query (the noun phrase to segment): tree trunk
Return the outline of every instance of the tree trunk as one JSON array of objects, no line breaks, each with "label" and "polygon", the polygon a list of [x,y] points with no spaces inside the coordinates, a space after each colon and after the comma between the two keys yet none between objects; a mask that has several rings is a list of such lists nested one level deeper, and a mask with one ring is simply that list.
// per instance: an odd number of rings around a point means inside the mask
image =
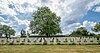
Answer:
[{"label": "tree trunk", "polygon": [[6,34],[5,34],[7,39],[8,39],[8,35]]},{"label": "tree trunk", "polygon": [[46,35],[47,36],[48,36],[47,32]]}]

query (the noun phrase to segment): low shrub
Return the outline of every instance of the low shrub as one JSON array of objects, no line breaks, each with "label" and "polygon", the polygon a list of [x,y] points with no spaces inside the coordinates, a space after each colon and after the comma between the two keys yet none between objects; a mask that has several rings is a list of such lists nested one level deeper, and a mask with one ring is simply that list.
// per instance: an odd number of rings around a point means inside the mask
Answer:
[{"label": "low shrub", "polygon": [[43,45],[47,45],[47,44],[46,40],[43,44]]},{"label": "low shrub", "polygon": [[57,43],[57,45],[61,45],[61,43]]},{"label": "low shrub", "polygon": [[77,45],[74,43],[70,44],[68,45]]},{"label": "low shrub", "polygon": [[97,44],[100,45],[100,42]]},{"label": "low shrub", "polygon": [[20,43],[20,45],[24,45],[24,43]]},{"label": "low shrub", "polygon": [[9,45],[14,45],[13,41],[12,43],[9,43]]}]

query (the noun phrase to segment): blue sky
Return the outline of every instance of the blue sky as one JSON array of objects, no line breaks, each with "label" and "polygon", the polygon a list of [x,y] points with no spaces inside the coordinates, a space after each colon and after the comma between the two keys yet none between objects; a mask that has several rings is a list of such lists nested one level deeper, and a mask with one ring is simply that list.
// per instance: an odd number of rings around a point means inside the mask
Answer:
[{"label": "blue sky", "polygon": [[100,12],[99,11],[95,11],[96,9],[96,7],[100,7],[100,4],[96,4],[98,5],[95,5],[92,7],[91,8],[87,13],[88,14],[84,15],[85,16],[81,19],[80,20],[81,23],[86,20],[91,21],[98,22],[96,23],[100,22]]},{"label": "blue sky", "polygon": [[94,27],[96,23],[100,22],[100,0],[0,0],[0,24],[4,25],[8,25],[12,27],[12,28],[16,30],[16,34],[20,34],[20,30],[23,29],[25,29],[27,31],[29,30],[29,26],[30,22],[32,19],[32,13],[37,10],[38,7],[46,6],[50,8],[51,11],[57,14],[57,16],[60,16],[61,18],[61,22],[60,26],[62,30],[63,34],[69,34],[73,31],[80,27],[86,27],[89,32],[94,32],[90,29]]}]

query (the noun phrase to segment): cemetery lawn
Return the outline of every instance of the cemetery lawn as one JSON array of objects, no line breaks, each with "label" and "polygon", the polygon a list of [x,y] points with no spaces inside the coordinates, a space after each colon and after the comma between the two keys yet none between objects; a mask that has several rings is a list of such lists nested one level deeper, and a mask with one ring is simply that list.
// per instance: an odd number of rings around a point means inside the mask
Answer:
[{"label": "cemetery lawn", "polygon": [[72,52],[77,53],[100,53],[100,45],[0,45],[0,53],[74,53]]}]

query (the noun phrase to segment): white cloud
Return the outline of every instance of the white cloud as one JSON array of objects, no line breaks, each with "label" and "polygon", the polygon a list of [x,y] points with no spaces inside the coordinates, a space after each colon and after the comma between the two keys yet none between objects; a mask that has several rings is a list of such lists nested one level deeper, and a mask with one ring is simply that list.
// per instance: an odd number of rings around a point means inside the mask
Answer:
[{"label": "white cloud", "polygon": [[9,4],[7,0],[2,0],[4,1],[0,2],[0,12],[2,12],[4,14],[12,15],[10,16],[16,15],[16,12],[12,9],[9,8],[8,5]]},{"label": "white cloud", "polygon": [[[12,21],[12,22],[13,23],[8,25],[13,26],[15,25],[15,29],[19,34],[21,30],[24,29],[27,31],[29,27],[30,21],[26,20],[27,19],[23,20],[18,19],[20,18],[14,17],[15,18],[15,22]],[[16,29],[16,27],[17,27],[17,28]]]},{"label": "white cloud", "polygon": [[90,27],[88,26],[93,27],[96,25],[96,22],[88,21],[87,20],[83,22],[83,26],[86,27]]},{"label": "white cloud", "polygon": [[30,22],[31,21],[25,20],[20,20],[19,18],[15,17],[14,16],[15,19],[18,23],[20,25],[24,24],[28,26]]},{"label": "white cloud", "polygon": [[4,18],[0,16],[0,21],[1,23],[4,19]]},{"label": "white cloud", "polygon": [[[0,2],[0,13],[1,11],[3,15],[4,14],[11,16],[11,17],[7,19],[10,20],[8,23],[1,22],[1,20],[0,21],[2,24],[6,24],[16,28],[13,29],[16,29],[18,33],[20,32],[18,32],[21,27],[19,26],[24,25],[25,25],[26,28],[27,26],[26,30],[28,30],[29,20],[26,20],[29,19],[31,18],[27,18],[27,19],[25,17],[28,15],[26,14],[25,15],[23,20],[22,17],[20,15],[23,15],[20,13],[26,13],[30,13],[36,10],[38,8],[36,7],[47,6],[51,9],[51,11],[55,12],[58,16],[60,16],[62,21],[61,22],[61,27],[65,35],[66,34],[67,34],[73,31],[74,30],[75,30],[79,27],[83,26],[87,27],[89,25],[93,27],[95,25],[94,22],[86,21],[83,22],[83,25],[81,25],[81,24],[77,22],[77,20],[83,17],[87,12],[87,11],[91,9],[91,7],[99,3],[100,3],[100,0],[2,0],[2,2]],[[13,9],[8,7],[8,4],[14,5],[16,7],[14,8]],[[25,3],[29,3],[27,5],[29,6],[27,7],[20,6]],[[0,18],[0,19],[5,20],[2,18]],[[14,15],[19,15],[17,16],[16,16]],[[21,17],[17,17],[19,16],[20,16]]]},{"label": "white cloud", "polygon": [[100,4],[100,0],[93,0],[93,2],[91,2],[87,5],[86,9],[87,8],[88,10],[91,9],[91,7],[95,5]]},{"label": "white cloud", "polygon": [[100,6],[98,7],[97,7],[92,11],[99,12],[100,12]]},{"label": "white cloud", "polygon": [[85,20],[87,21],[84,21],[82,26],[86,28],[90,33],[95,33],[92,29],[92,27],[93,29],[96,24],[96,22],[89,21]]},{"label": "white cloud", "polygon": [[[2,18],[2,23],[0,20],[0,24],[4,25],[8,25],[9,26],[14,28],[12,29],[15,29],[17,33],[15,34],[19,34],[20,32],[20,30],[25,29],[27,29],[28,31],[30,21],[26,20],[20,20],[20,19],[16,17],[12,17],[14,18],[14,20],[10,20],[10,22],[6,23],[4,22],[8,20],[4,20],[1,16],[0,19],[1,20]],[[12,19],[12,18],[11,17],[11,19]]]},{"label": "white cloud", "polygon": [[82,23],[75,23],[67,25],[62,29],[64,34],[70,34],[74,31],[81,27],[85,27],[90,33],[95,33],[95,32],[91,30],[96,24],[96,22],[88,21],[87,20],[85,21],[81,24]]},{"label": "white cloud", "polygon": [[16,12],[13,10],[9,8],[4,8],[6,9],[0,9],[1,12],[5,14],[12,15],[10,16],[16,15]]},{"label": "white cloud", "polygon": [[6,23],[10,21],[11,20],[7,19],[6,20],[2,17],[0,15],[0,22],[6,22]]},{"label": "white cloud", "polygon": [[99,34],[100,34],[100,30],[99,32],[95,32],[91,29],[94,28],[94,26],[98,23],[90,21],[85,20],[87,21],[84,21],[82,26],[86,28],[90,33]]},{"label": "white cloud", "polygon": [[72,24],[66,25],[62,30],[63,33],[65,34],[69,34],[76,30],[82,26],[80,23],[74,23]]}]

